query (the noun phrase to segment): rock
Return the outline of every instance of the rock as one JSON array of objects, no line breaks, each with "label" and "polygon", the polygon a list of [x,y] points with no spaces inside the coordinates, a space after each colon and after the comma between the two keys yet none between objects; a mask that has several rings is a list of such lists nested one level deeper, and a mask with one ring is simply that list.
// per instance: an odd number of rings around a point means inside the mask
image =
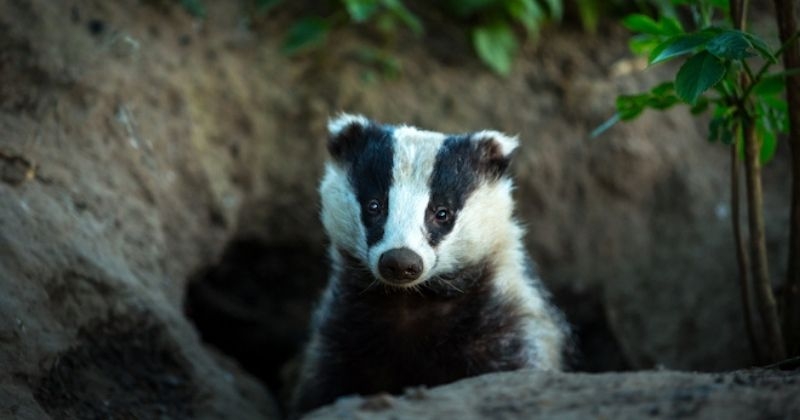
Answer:
[{"label": "rock", "polygon": [[639,419],[644,418],[669,419],[732,418],[742,419],[797,418],[800,414],[800,373],[762,370],[746,370],[719,374],[710,374],[669,371],[645,371],[629,373],[582,374],[523,371],[489,374],[430,389],[410,389],[402,396],[379,395],[366,397],[354,396],[341,398],[333,404],[315,411],[302,418],[308,420],[347,419],[413,419],[417,420],[451,418],[464,419],[579,419],[588,418]]}]

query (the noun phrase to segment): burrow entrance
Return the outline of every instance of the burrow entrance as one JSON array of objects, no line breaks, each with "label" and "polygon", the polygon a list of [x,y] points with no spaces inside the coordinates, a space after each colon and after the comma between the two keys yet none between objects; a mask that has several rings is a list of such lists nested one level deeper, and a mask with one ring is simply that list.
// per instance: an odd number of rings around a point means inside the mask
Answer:
[{"label": "burrow entrance", "polygon": [[[328,259],[323,249],[301,244],[275,245],[255,237],[238,237],[230,242],[218,262],[200,269],[189,282],[185,300],[185,312],[199,331],[203,340],[236,360],[243,368],[263,382],[276,397],[279,403],[285,405],[291,385],[291,372],[306,339],[311,312],[325,284],[328,271]],[[565,313],[575,333],[576,350],[572,363],[572,370],[589,372],[618,371],[630,369],[606,320],[605,311],[598,293],[576,293],[563,290],[552,290],[556,303]]]},{"label": "burrow entrance", "polygon": [[327,259],[322,251],[298,244],[275,246],[255,237],[240,237],[230,241],[218,263],[200,269],[189,282],[184,305],[185,313],[198,329],[203,340],[236,360],[243,368],[263,382],[280,402],[287,391],[283,373],[298,354],[305,340],[312,308],[324,285],[327,271]]}]

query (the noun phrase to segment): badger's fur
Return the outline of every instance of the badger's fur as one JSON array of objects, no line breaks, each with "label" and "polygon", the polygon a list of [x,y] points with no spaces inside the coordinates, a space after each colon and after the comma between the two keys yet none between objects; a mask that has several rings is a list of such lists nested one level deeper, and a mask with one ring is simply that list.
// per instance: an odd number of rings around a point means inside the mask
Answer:
[{"label": "badger's fur", "polygon": [[407,386],[440,384],[488,372],[528,368],[560,370],[567,331],[562,315],[551,305],[522,245],[523,230],[513,218],[512,183],[506,171],[518,140],[493,130],[460,135],[448,135],[404,126],[379,125],[362,116],[344,114],[330,121],[328,147],[331,156],[321,183],[322,221],[330,240],[331,276],[316,313],[293,401],[294,413],[303,413],[348,394],[397,393]]}]

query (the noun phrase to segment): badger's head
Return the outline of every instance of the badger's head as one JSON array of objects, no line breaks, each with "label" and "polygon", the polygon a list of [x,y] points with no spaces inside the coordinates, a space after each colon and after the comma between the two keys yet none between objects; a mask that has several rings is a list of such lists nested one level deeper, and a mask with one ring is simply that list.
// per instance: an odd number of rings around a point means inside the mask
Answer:
[{"label": "badger's head", "polygon": [[358,260],[384,283],[399,287],[412,287],[434,277],[454,272],[469,264],[479,263],[505,246],[518,231],[512,220],[511,181],[506,174],[511,154],[517,145],[517,139],[492,130],[460,135],[449,135],[403,126],[380,125],[363,117],[344,114],[330,121],[328,147],[331,157],[321,184],[322,220],[333,246]]}]

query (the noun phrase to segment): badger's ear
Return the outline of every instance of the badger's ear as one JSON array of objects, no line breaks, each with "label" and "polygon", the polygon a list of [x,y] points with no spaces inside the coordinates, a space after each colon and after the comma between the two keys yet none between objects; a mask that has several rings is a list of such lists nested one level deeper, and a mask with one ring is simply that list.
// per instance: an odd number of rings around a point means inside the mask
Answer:
[{"label": "badger's ear", "polygon": [[491,178],[499,178],[505,174],[510,163],[512,157],[519,143],[517,136],[509,136],[500,132],[487,130],[473,134],[472,139],[475,145],[479,170]]},{"label": "badger's ear", "polygon": [[328,121],[328,138],[327,147],[330,154],[333,158],[339,160],[343,159],[353,150],[363,145],[366,130],[371,124],[370,120],[361,115],[357,115],[342,113]]}]

